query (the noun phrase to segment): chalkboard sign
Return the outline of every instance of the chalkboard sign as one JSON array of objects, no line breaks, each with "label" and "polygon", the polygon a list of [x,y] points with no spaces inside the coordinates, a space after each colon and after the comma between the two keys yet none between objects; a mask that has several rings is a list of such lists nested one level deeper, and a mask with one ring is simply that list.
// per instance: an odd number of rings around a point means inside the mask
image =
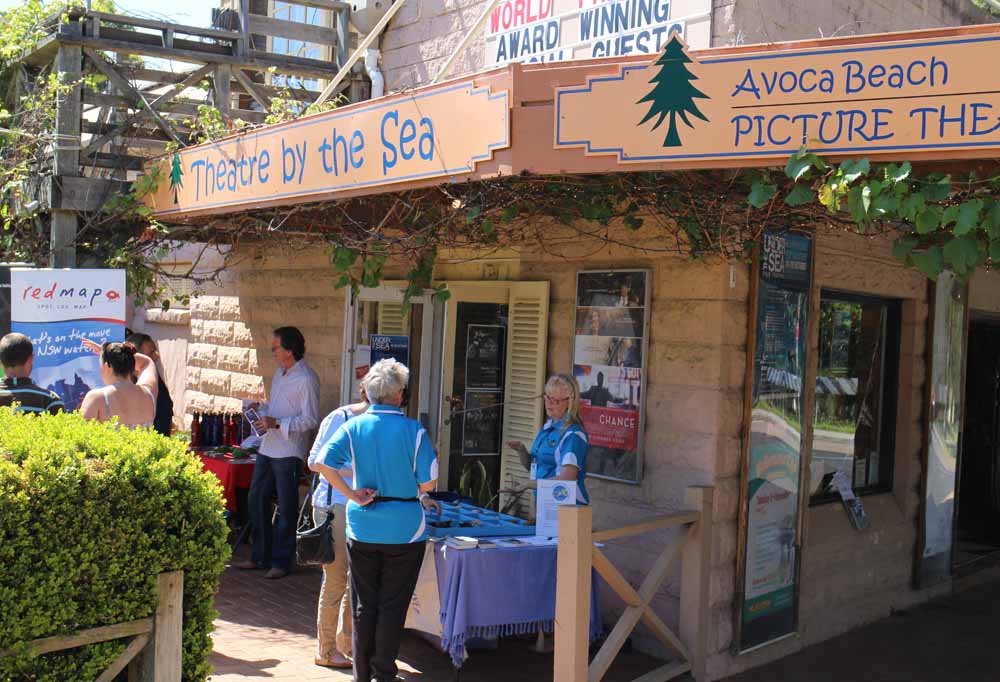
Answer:
[{"label": "chalkboard sign", "polygon": [[463,456],[499,456],[500,450],[502,415],[502,393],[498,391],[466,391],[465,396],[462,449]]}]

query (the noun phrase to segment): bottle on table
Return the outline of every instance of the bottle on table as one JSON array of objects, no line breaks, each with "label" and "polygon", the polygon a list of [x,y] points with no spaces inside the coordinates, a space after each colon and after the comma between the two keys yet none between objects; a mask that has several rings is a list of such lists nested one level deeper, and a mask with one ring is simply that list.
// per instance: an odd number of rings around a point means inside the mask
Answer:
[{"label": "bottle on table", "polygon": [[196,412],[193,415],[191,425],[191,429],[190,448],[196,448],[201,446],[201,422],[200,413]]}]

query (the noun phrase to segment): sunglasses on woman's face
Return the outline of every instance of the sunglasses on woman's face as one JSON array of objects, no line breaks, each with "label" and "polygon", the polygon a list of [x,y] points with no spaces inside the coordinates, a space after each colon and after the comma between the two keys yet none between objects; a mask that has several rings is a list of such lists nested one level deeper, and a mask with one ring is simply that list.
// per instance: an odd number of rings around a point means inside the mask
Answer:
[{"label": "sunglasses on woman's face", "polygon": [[556,403],[556,404],[568,401],[571,398],[567,397],[561,398],[545,394],[543,399],[547,402],[552,403]]}]

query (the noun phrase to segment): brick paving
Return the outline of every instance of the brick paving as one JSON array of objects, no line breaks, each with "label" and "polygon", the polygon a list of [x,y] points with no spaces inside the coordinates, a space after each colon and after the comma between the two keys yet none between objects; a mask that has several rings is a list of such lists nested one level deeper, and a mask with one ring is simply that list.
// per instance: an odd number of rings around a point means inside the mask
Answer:
[{"label": "brick paving", "polygon": [[894,614],[887,618],[810,647],[775,662],[727,679],[723,682],[995,682],[1000,679],[1000,654],[997,649],[1000,631],[1000,570],[993,569],[957,582],[955,593]]},{"label": "brick paving", "polygon": [[[331,682],[347,682],[353,679],[349,671],[342,672],[319,667],[314,664],[316,606],[321,578],[319,569],[300,569],[281,580],[264,580],[262,571],[243,571],[227,567],[215,605],[219,615],[215,622],[214,649],[210,659],[215,670],[209,682],[233,682],[257,679],[273,682],[294,682],[320,680]],[[552,680],[552,656],[535,654],[529,650],[530,641],[510,638],[502,640],[497,651],[472,651],[461,673],[462,682],[509,682],[513,680]],[[404,637],[399,663],[401,679],[422,682],[448,682],[455,679],[449,658],[418,636],[408,633]],[[637,653],[622,653],[605,679],[609,682],[631,680],[663,663]],[[246,554],[245,546],[239,554]]]}]

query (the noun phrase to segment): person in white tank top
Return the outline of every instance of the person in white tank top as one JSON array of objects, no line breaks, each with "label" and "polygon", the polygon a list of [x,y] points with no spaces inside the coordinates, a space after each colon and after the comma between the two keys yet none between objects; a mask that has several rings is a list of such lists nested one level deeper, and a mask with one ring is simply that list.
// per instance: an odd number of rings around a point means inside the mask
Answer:
[{"label": "person in white tank top", "polygon": [[[100,371],[105,387],[88,391],[81,405],[81,412],[85,418],[106,421],[116,416],[119,425],[131,429],[151,427],[154,419],[158,380],[155,365],[151,358],[136,351],[134,345],[127,343],[106,343],[100,346],[90,341],[83,341],[86,346],[101,356]],[[135,374],[139,378],[133,383],[132,378]]]}]

